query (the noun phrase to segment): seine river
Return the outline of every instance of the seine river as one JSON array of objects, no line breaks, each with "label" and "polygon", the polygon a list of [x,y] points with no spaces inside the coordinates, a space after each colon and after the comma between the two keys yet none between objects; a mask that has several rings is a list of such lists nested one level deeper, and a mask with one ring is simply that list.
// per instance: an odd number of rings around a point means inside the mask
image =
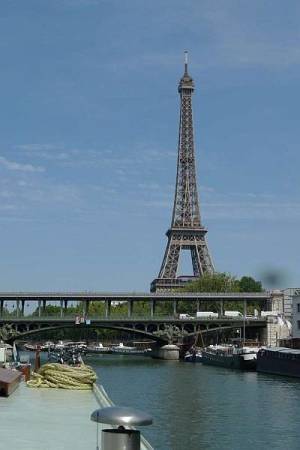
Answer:
[{"label": "seine river", "polygon": [[141,357],[111,356],[102,356],[95,358],[90,358],[85,362],[92,364],[99,376],[99,381],[116,404],[136,407],[153,415],[154,425],[143,428],[143,433],[155,450],[228,450],[296,450],[300,449],[300,381],[281,377],[270,376],[247,372],[241,372],[189,363],[160,361]]}]

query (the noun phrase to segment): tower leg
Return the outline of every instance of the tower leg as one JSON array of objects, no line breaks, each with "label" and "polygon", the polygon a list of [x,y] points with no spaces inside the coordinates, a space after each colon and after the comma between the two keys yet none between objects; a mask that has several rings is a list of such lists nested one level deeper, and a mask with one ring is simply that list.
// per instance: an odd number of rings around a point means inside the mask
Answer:
[{"label": "tower leg", "polygon": [[174,238],[169,238],[162,265],[160,270],[159,277],[160,278],[176,278],[176,276],[178,265],[180,250],[180,244],[176,242]]},{"label": "tower leg", "polygon": [[201,265],[201,262],[198,250],[199,249],[195,246],[194,245],[191,249],[191,255],[192,259],[193,271],[195,277],[200,277],[203,273]]},{"label": "tower leg", "polygon": [[199,256],[199,260],[201,261],[202,271],[201,275],[203,275],[203,273],[210,273],[210,274],[214,273],[214,267],[211,258],[209,254],[207,245],[205,240],[203,237],[203,243],[197,247],[197,249]]}]

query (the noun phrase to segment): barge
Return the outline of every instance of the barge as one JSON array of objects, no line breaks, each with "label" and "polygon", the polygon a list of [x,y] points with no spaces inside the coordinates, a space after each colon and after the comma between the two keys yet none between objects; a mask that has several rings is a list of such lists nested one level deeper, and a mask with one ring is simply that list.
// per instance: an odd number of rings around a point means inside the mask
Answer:
[{"label": "barge", "polygon": [[257,371],[260,372],[278,375],[288,376],[300,378],[300,350],[283,347],[271,347],[269,348],[265,348],[260,350],[257,355]]},{"label": "barge", "polygon": [[[96,409],[114,405],[102,386],[94,384],[93,390],[41,389],[28,388],[22,381],[19,387],[11,397],[5,398],[0,398],[0,418],[2,434],[1,441],[1,448],[9,448],[27,450],[79,450],[96,448],[96,426],[90,419],[91,413]],[[142,435],[141,438],[141,450],[153,450],[153,448]],[[99,430],[99,436],[103,428],[115,428],[108,425],[98,424]]]},{"label": "barge", "polygon": [[206,348],[202,351],[202,363],[205,365],[211,365],[233,369],[246,370],[255,370],[256,368],[257,354],[258,348],[246,347],[235,347],[231,345],[218,345],[214,346],[210,346]]}]

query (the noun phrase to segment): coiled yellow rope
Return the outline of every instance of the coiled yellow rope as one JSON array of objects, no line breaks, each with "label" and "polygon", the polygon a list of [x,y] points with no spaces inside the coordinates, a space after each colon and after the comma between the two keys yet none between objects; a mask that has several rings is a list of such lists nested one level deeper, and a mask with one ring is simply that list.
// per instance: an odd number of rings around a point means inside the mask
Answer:
[{"label": "coiled yellow rope", "polygon": [[64,364],[54,363],[49,363],[42,366],[37,373],[33,372],[31,380],[27,381],[27,386],[35,388],[55,388],[85,390],[91,389],[93,384],[97,378],[96,374],[92,368],[84,364],[78,367],[69,366]]}]

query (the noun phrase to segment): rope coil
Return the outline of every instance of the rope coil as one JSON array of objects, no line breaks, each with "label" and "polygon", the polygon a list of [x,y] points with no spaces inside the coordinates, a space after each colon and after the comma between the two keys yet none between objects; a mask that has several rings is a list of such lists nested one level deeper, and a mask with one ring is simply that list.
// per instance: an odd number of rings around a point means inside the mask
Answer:
[{"label": "rope coil", "polygon": [[96,374],[91,367],[84,364],[78,367],[72,367],[67,365],[56,363],[47,363],[41,367],[37,373],[33,371],[31,380],[27,381],[27,386],[33,388],[58,388],[65,389],[86,390],[90,390],[97,378]]}]

